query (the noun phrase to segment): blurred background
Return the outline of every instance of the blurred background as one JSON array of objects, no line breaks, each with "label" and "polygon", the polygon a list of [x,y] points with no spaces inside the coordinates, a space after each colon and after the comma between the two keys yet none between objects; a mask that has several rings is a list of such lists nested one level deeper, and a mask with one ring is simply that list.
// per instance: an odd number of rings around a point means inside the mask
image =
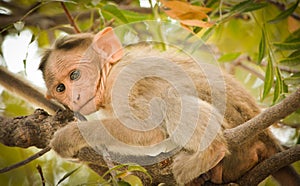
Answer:
[{"label": "blurred background", "polygon": [[[299,1],[293,0],[259,0],[255,1],[213,0],[170,1],[140,0],[111,1],[97,0],[0,0],[0,65],[6,67],[11,71],[22,76],[27,79],[39,88],[45,90],[44,84],[41,73],[37,70],[43,49],[49,47],[57,37],[67,34],[72,34],[82,32],[96,32],[107,26],[115,27],[139,21],[152,20],[170,22],[174,24],[174,30],[179,26],[190,31],[203,40],[214,52],[219,65],[239,80],[256,99],[261,108],[266,108],[280,101],[300,87],[300,14]],[[104,180],[86,167],[61,159],[51,152],[25,166],[0,175],[0,185],[42,185],[39,172],[36,167],[41,165],[47,185],[97,185]],[[272,131],[285,147],[289,147],[299,143],[300,109],[277,124],[272,126]],[[31,114],[36,107],[7,91],[0,86],[0,116],[12,117]],[[33,147],[26,149],[7,147],[0,143],[0,167],[4,167],[27,158],[27,157],[39,150]],[[270,178],[259,185],[276,185]],[[60,183],[59,182],[73,170],[77,170]],[[294,163],[295,168],[300,172],[300,163]],[[168,32],[172,32],[172,26]]]}]

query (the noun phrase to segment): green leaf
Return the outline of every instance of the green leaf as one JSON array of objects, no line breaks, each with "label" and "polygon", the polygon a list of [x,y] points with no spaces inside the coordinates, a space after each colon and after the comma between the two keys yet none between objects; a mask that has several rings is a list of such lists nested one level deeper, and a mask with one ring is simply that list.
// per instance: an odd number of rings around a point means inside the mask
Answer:
[{"label": "green leaf", "polygon": [[250,5],[251,3],[251,1],[247,0],[242,2],[241,2],[238,4],[232,7],[231,12],[240,11],[244,9]]},{"label": "green leaf", "polygon": [[287,41],[283,41],[286,43],[291,43],[300,42],[300,37],[294,38],[296,37],[292,38],[291,38]]},{"label": "green leaf", "polygon": [[79,169],[82,168],[80,167],[82,166],[78,167],[71,171],[65,174],[62,179],[60,179],[56,185],[57,186],[61,183],[66,179],[69,177]]},{"label": "green leaf", "polygon": [[290,42],[286,43],[278,42],[274,42],[273,45],[279,49],[284,50],[296,50],[300,48],[300,42]]},{"label": "green leaf", "polygon": [[288,77],[284,79],[285,84],[296,85],[300,85],[300,72],[294,74],[290,77]]},{"label": "green leaf", "polygon": [[120,10],[124,16],[125,18],[126,16],[127,21],[130,22],[134,22],[148,20],[154,20],[154,18],[152,14],[143,14],[131,11],[125,10]]},{"label": "green leaf", "polygon": [[143,186],[143,184],[140,178],[134,175],[128,175],[124,177],[123,180],[128,183],[129,183],[130,186]]},{"label": "green leaf", "polygon": [[117,165],[105,172],[102,176],[103,177],[104,177],[113,171],[115,171],[128,165],[126,164],[119,164],[121,165]]},{"label": "green leaf", "polygon": [[144,167],[137,165],[129,165],[128,167],[128,171],[132,171],[130,172],[135,171],[137,171],[145,173],[147,173],[147,171]]},{"label": "green leaf", "polygon": [[300,28],[290,34],[285,40],[285,42],[290,42],[296,38],[300,38]]},{"label": "green leaf", "polygon": [[128,22],[128,21],[121,11],[115,6],[110,4],[106,4],[108,5],[105,5],[102,9],[103,16],[108,20],[113,19],[115,19],[118,23],[123,24],[127,24]]},{"label": "green leaf", "polygon": [[300,77],[300,72],[296,72],[298,73],[294,73],[291,77]]},{"label": "green leaf", "polygon": [[118,181],[117,184],[117,186],[131,186],[131,184],[126,182],[127,181]]},{"label": "green leaf", "polygon": [[300,50],[297,50],[293,52],[287,57],[291,58],[292,57],[296,57],[300,56]]},{"label": "green leaf", "polygon": [[228,53],[221,56],[218,60],[220,62],[230,62],[238,58],[241,54],[240,52],[235,52],[237,53]]},{"label": "green leaf", "polygon": [[206,7],[211,7],[215,4],[218,3],[219,5],[219,0],[213,0],[209,1],[206,1]]},{"label": "green leaf", "polygon": [[248,12],[256,10],[263,8],[267,6],[267,3],[255,3],[251,2],[253,3],[251,4],[242,11],[242,12],[246,13],[244,12]]},{"label": "green leaf", "polygon": [[299,3],[299,0],[297,0],[297,2],[289,8],[282,12],[274,18],[268,21],[268,23],[276,23],[286,18],[292,14],[296,9]]},{"label": "green leaf", "polygon": [[284,79],[285,84],[292,85],[299,85],[300,83],[300,77],[289,77]]},{"label": "green leaf", "polygon": [[280,71],[278,67],[276,67],[275,70],[275,76],[276,78],[274,92],[273,99],[273,103],[277,103],[276,102],[282,93],[283,91],[283,84]]},{"label": "green leaf", "polygon": [[293,66],[300,65],[300,56],[298,56],[296,57],[284,58],[279,61],[282,65]]},{"label": "green leaf", "polygon": [[265,37],[264,30],[262,30],[262,34],[259,46],[258,62],[258,64],[261,64],[261,62],[265,55],[266,47],[266,42]]},{"label": "green leaf", "polygon": [[152,182],[152,177],[151,176],[144,167],[143,167],[139,165],[136,165],[132,164],[134,165],[129,165],[128,167],[128,171],[132,172],[135,171],[141,172],[147,175],[150,179]]},{"label": "green leaf", "polygon": [[280,83],[277,79],[275,82],[274,92],[273,97],[273,103],[276,103],[276,101],[279,97],[280,93],[280,86],[281,88]]},{"label": "green leaf", "polygon": [[273,83],[274,72],[273,71],[273,64],[270,58],[270,56],[268,62],[265,76],[264,87],[262,99],[265,99],[268,94],[270,91],[272,87]]},{"label": "green leaf", "polygon": [[243,13],[256,10],[263,8],[268,5],[266,4],[268,3],[257,3],[247,0],[245,1],[244,1],[234,6],[231,10],[231,12],[238,12]]}]

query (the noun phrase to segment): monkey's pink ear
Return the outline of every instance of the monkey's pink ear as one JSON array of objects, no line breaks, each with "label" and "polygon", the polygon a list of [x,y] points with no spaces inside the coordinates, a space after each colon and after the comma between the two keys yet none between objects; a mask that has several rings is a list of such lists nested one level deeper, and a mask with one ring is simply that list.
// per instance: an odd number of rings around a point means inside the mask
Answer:
[{"label": "monkey's pink ear", "polygon": [[123,55],[123,48],[121,43],[117,36],[115,34],[112,27],[108,27],[106,28],[105,28],[94,36],[93,43],[93,47],[95,51],[103,57],[103,56],[107,57],[108,61],[111,63],[113,63],[121,59]]}]

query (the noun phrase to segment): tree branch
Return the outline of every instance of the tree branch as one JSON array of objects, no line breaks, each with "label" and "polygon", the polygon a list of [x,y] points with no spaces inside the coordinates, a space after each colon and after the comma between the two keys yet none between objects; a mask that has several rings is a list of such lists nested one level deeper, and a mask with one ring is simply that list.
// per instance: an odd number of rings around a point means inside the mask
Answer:
[{"label": "tree branch", "polygon": [[[45,148],[38,153],[49,150],[48,146],[51,139],[54,133],[59,129],[65,126],[70,122],[75,120],[73,112],[66,110],[61,111],[57,112],[55,116],[51,116],[47,113],[41,109],[37,109],[32,115],[13,118],[0,117],[0,143],[1,143],[7,146],[15,146],[25,148],[32,146],[35,146],[39,148]],[[100,175],[107,171],[107,167],[106,163],[101,154],[97,152],[92,148],[88,148],[84,147],[86,148],[82,148],[74,158],[77,158],[81,161],[85,162],[96,172]],[[144,167],[149,171],[153,179],[153,182],[158,183],[162,182],[175,184],[175,180],[172,173],[171,169],[171,165],[172,159],[167,159],[163,162],[159,162],[153,165]],[[150,183],[149,179],[146,175],[138,174],[144,183]],[[129,158],[153,158],[153,157],[134,156]],[[7,168],[11,169],[25,164],[20,162],[20,164]],[[119,154],[111,154],[114,156],[120,156]],[[122,156],[124,158],[128,158],[128,156]],[[114,162],[115,166],[119,163]],[[160,156],[156,156],[155,158],[160,158]],[[6,171],[6,167],[3,171]]]},{"label": "tree branch", "polygon": [[65,5],[65,4],[66,3],[62,2],[60,3],[63,9],[64,10],[67,17],[71,25],[74,29],[76,33],[80,33],[80,30],[74,20],[71,14]]},{"label": "tree branch", "polygon": [[7,146],[15,146],[19,147],[26,148],[33,146],[40,148],[45,148],[49,143],[55,131],[59,129],[68,124],[68,122],[75,120],[73,112],[67,110],[59,111],[55,116],[51,116],[43,110],[37,109],[32,115],[26,116],[22,116],[14,118],[8,118],[0,117],[0,143],[1,143]]},{"label": "tree branch", "polygon": [[239,146],[244,143],[250,139],[254,136],[258,135],[262,131],[274,123],[285,117],[289,115],[300,108],[300,89],[298,89],[298,90],[283,100],[279,103],[265,110],[255,117],[243,124],[231,129],[227,129],[224,131],[224,135],[230,145],[235,146]]},{"label": "tree branch", "polygon": [[39,90],[35,87],[28,81],[26,81],[26,78],[17,75],[9,71],[4,67],[0,65],[0,85],[7,89],[7,90],[16,94],[29,101],[29,102],[41,107],[42,107],[52,114],[54,114],[57,110],[62,109],[63,109],[63,107],[53,101],[48,99],[45,97],[45,93]]},{"label": "tree branch", "polygon": [[300,145],[296,145],[296,146],[282,152],[276,154],[262,162],[255,167],[251,170],[245,175],[237,181],[238,184],[242,186],[248,186],[257,185],[267,177],[271,174],[288,165],[296,161],[300,160]]}]

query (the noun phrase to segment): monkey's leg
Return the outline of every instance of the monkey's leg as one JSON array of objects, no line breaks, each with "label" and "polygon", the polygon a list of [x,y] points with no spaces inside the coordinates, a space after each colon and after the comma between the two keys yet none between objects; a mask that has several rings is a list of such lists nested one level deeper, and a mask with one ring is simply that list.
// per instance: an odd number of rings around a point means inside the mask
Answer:
[{"label": "monkey's leg", "polygon": [[[174,178],[181,184],[185,184],[190,182],[201,175],[206,173],[212,169],[211,177],[210,179],[218,183],[222,183],[222,166],[221,169],[214,169],[225,156],[229,153],[226,141],[222,135],[223,126],[227,124],[216,110],[210,104],[206,102],[201,100],[196,100],[200,103],[199,112],[199,118],[197,121],[196,126],[191,137],[188,142],[184,147],[185,151],[181,151],[175,156],[173,166],[173,170]],[[180,144],[180,140],[183,141],[180,136],[172,136],[177,143]],[[184,130],[188,130],[189,126],[188,127]],[[171,126],[169,130],[172,131]],[[182,137],[186,137],[183,134]]]}]

